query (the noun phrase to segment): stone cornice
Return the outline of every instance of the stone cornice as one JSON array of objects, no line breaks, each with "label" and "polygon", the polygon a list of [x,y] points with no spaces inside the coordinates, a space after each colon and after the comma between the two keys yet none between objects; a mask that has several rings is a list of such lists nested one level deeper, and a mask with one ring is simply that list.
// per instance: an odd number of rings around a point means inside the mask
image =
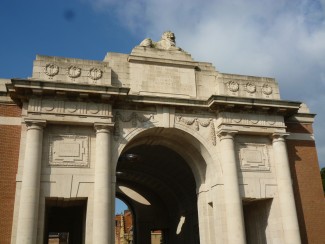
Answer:
[{"label": "stone cornice", "polygon": [[103,86],[94,86],[86,84],[79,84],[60,82],[52,82],[30,79],[12,79],[10,84],[7,84],[7,89],[12,99],[19,103],[29,100],[33,96],[46,96],[50,97],[63,96],[71,96],[75,98],[82,97],[80,98],[89,97],[98,101],[111,101],[118,97],[118,99],[124,102],[147,104],[160,104],[172,106],[182,106],[190,108],[199,108],[217,112],[226,111],[230,111],[234,112],[243,111],[249,112],[250,111],[282,115],[288,117],[296,114],[301,104],[300,102],[292,101],[248,98],[214,95],[207,100],[197,99],[142,95],[128,95],[130,88],[125,87]]},{"label": "stone cornice", "polygon": [[312,124],[314,121],[314,117],[315,119],[316,114],[310,113],[309,114],[305,113],[297,113],[290,117],[284,122],[289,123],[298,123],[296,122],[307,123]]},{"label": "stone cornice", "polygon": [[87,84],[79,84],[64,82],[51,82],[42,80],[28,79],[12,79],[10,84],[7,84],[7,89],[12,99],[18,103],[22,103],[22,101],[29,100],[30,97],[35,95],[38,96],[44,95],[53,96],[67,96],[71,95],[75,96],[86,97],[90,96],[97,99],[102,100],[108,100],[115,96],[124,96],[128,94],[129,88],[122,87],[104,86],[95,86]]},{"label": "stone cornice", "polygon": [[130,55],[127,60],[131,63],[140,63],[157,64],[171,66],[178,67],[191,68],[195,68],[199,66],[199,63],[197,62],[191,61],[175,60],[160,58],[147,57],[143,56]]},{"label": "stone cornice", "polygon": [[136,95],[128,95],[127,98],[129,102],[139,103],[156,104],[162,104],[176,106],[180,106],[196,108],[204,108],[214,112],[227,111],[260,111],[266,113],[279,114],[287,116],[291,116],[297,112],[301,103],[302,102],[279,100],[261,99],[257,99],[238,97],[233,97],[213,95],[208,100],[190,99],[179,98],[171,97],[144,96]]},{"label": "stone cornice", "polygon": [[235,97],[223,96],[213,95],[208,99],[207,103],[210,109],[218,111],[221,109],[226,110],[227,106],[228,108],[235,107],[242,108],[245,110],[255,109],[259,109],[263,111],[267,111],[271,109],[275,111],[285,115],[289,114],[291,115],[297,112],[302,102],[292,101],[281,100],[259,99],[253,98]]}]

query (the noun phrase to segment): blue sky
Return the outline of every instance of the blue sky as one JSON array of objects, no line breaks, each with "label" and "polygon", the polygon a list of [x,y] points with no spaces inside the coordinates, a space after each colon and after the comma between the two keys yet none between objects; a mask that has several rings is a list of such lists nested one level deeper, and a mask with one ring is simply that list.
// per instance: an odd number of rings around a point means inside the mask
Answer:
[{"label": "blue sky", "polygon": [[177,45],[191,53],[195,60],[212,62],[219,72],[272,77],[276,78],[280,86],[282,99],[306,102],[312,112],[318,114],[314,126],[320,165],[325,168],[325,4],[325,0],[203,0],[132,0],[27,0],[1,0],[0,5],[0,78],[31,77],[33,60],[37,54],[87,59],[102,60],[107,52],[130,53],[131,49],[146,37],[159,40],[161,33],[166,30],[172,30],[176,35]]}]

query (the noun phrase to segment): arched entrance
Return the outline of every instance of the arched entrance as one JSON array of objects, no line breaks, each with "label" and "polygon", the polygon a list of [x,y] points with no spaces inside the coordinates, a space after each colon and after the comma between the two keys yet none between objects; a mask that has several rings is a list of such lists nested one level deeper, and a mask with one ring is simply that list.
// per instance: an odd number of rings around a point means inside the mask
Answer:
[{"label": "arched entrance", "polygon": [[[194,148],[188,147],[186,151],[180,145],[190,143],[175,129],[168,129],[156,128],[144,131],[130,141],[124,149],[118,160],[116,170],[117,183],[116,192],[117,196],[122,197],[131,205],[135,223],[134,224],[135,242],[143,244],[166,243],[199,243],[199,227],[197,201],[197,182],[189,164],[184,158],[184,153],[191,154],[198,154]],[[203,162],[197,162],[198,165]]]}]

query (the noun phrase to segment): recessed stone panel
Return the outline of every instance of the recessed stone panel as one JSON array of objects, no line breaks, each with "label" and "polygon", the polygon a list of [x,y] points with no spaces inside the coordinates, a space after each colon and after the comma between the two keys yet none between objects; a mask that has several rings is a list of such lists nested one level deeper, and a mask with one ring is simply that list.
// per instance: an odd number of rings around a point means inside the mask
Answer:
[{"label": "recessed stone panel", "polygon": [[164,94],[165,96],[172,95],[178,97],[196,97],[195,73],[194,69],[178,67],[174,67],[158,65],[152,65],[134,64],[130,64],[131,88],[131,92],[134,93],[156,95],[160,95]]},{"label": "recessed stone panel", "polygon": [[89,167],[89,136],[85,135],[75,135],[71,134],[71,135],[65,134],[67,135],[49,135],[49,143],[50,147],[49,154],[49,166],[68,167]]},{"label": "recessed stone panel", "polygon": [[241,144],[237,144],[238,156],[239,154],[240,167],[242,171],[270,171],[269,155],[268,154],[267,146],[263,144],[247,143],[239,143]]}]

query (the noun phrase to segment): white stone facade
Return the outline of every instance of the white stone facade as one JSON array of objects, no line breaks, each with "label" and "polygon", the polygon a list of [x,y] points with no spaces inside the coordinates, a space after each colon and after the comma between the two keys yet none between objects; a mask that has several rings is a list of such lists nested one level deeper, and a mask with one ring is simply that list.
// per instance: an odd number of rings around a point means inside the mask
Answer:
[{"label": "white stone facade", "polygon": [[[300,237],[285,140],[287,134],[284,117],[298,112],[301,103],[280,100],[278,84],[271,78],[245,76],[219,73],[210,63],[194,61],[188,53],[178,49],[166,50],[148,46],[136,46],[130,54],[108,53],[103,62],[74,59],[38,56],[34,62],[33,75],[30,79],[13,79],[7,86],[12,98],[20,100],[23,105],[23,124],[12,236],[12,243],[26,244],[43,243],[46,218],[46,199],[83,200],[87,201],[83,238],[83,243],[114,243],[114,199],[120,183],[117,174],[119,159],[124,153],[140,145],[158,145],[173,150],[182,157],[191,170],[195,181],[197,206],[187,208],[197,210],[197,216],[191,217],[184,212],[191,226],[183,228],[191,237],[190,242],[183,235],[177,243],[199,243],[190,228],[198,227],[200,244],[277,243],[300,244]],[[139,221],[137,234],[141,240],[143,222]],[[142,208],[135,205],[135,213]]]}]

